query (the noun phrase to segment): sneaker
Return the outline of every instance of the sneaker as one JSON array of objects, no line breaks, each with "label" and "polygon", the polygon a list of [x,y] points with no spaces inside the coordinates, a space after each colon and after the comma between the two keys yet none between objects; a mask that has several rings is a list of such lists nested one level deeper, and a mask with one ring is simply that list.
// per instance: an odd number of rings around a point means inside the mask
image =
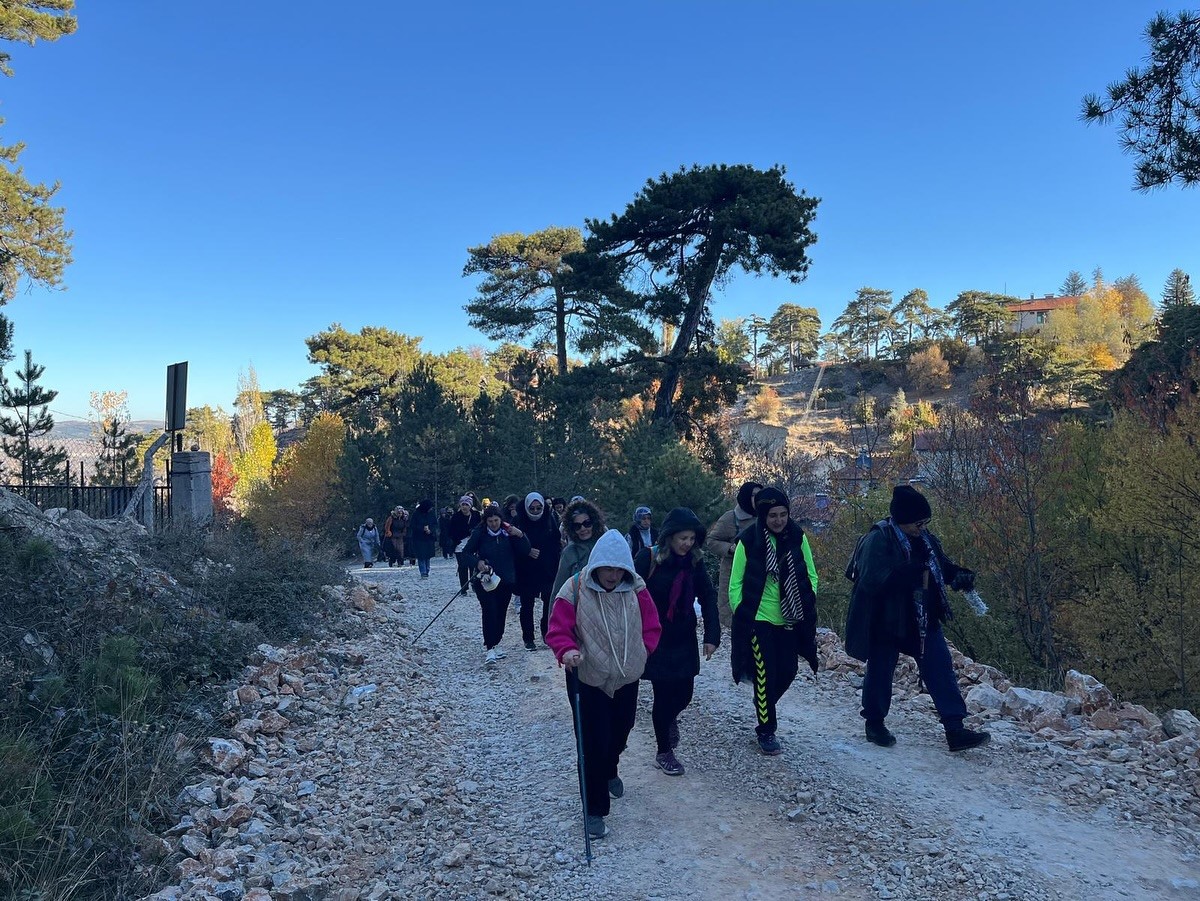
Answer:
[{"label": "sneaker", "polygon": [[676,776],[683,775],[685,771],[683,766],[677,759],[672,751],[665,751],[667,752],[658,753],[655,758],[655,766],[660,769],[666,774],[672,776]]},{"label": "sneaker", "polygon": [[604,817],[595,815],[589,815],[586,819],[586,829],[587,833],[591,838],[596,839],[604,837],[607,833],[607,829],[604,821]]},{"label": "sneaker", "polygon": [[891,733],[882,722],[878,723],[867,722],[865,726],[865,734],[868,741],[880,747],[890,747],[896,744],[895,735]]},{"label": "sneaker", "polygon": [[488,664],[494,664],[499,659],[496,649],[491,649],[486,652],[486,656],[485,661]]},{"label": "sneaker", "polygon": [[672,721],[669,727],[668,734],[670,750],[673,750],[677,748],[680,742],[680,735],[677,721]]},{"label": "sneaker", "polygon": [[526,640],[524,643],[524,648],[528,651],[534,651],[537,649],[535,644],[533,640]]},{"label": "sneaker", "polygon": [[624,791],[624,787],[623,782],[619,776],[608,780],[608,790],[611,798],[619,798],[623,797]]},{"label": "sneaker", "polygon": [[774,733],[770,733],[757,736],[761,753],[768,756],[777,756],[782,754],[782,748]]},{"label": "sneaker", "polygon": [[494,652],[498,660],[507,658],[506,652],[499,648],[495,648]]},{"label": "sneaker", "polygon": [[946,736],[950,752],[956,752],[966,750],[986,745],[990,740],[990,733],[983,731],[977,731],[965,728],[947,731]]}]

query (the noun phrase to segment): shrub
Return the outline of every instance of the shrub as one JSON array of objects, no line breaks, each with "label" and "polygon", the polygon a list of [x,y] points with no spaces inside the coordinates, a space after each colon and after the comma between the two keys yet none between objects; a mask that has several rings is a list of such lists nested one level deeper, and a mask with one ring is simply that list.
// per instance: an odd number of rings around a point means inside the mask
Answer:
[{"label": "shrub", "polygon": [[98,712],[127,721],[142,719],[148,705],[155,700],[159,690],[159,680],[145,671],[139,664],[138,642],[132,637],[111,635],[104,638],[99,654],[85,663],[82,672],[84,683],[91,697],[92,704]]},{"label": "shrub", "polygon": [[938,346],[934,345],[928,349],[915,354],[911,357],[907,365],[907,375],[914,389],[919,393],[931,392],[945,389],[951,384],[950,367]]},{"label": "shrub", "polygon": [[782,408],[782,402],[778,393],[775,389],[769,386],[764,386],[748,405],[748,413],[752,418],[762,421],[775,420]]}]

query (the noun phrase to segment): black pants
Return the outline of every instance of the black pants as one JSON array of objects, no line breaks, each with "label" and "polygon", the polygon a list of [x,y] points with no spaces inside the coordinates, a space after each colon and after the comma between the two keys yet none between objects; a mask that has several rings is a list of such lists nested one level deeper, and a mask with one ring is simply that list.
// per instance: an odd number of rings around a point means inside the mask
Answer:
[{"label": "black pants", "polygon": [[[934,624],[927,631],[924,655],[917,659],[919,671],[944,726],[949,731],[961,728],[967,711],[957,680],[951,656],[940,624]],[[876,644],[870,647],[862,690],[862,716],[870,722],[882,723],[890,710],[894,673],[900,652],[895,645]]]},{"label": "black pants", "polygon": [[775,734],[777,727],[776,704],[793,682],[798,672],[798,655],[795,635],[791,629],[755,620],[751,637],[751,646],[754,668],[754,702],[757,720],[756,733],[761,736]]},{"label": "black pants", "polygon": [[464,559],[463,553],[455,553],[457,564],[457,571],[460,587],[460,589],[465,589],[470,579],[471,573],[471,567]]},{"label": "black pants", "polygon": [[582,727],[583,771],[581,775],[582,792],[589,815],[607,816],[610,811],[608,781],[617,777],[619,759],[625,748],[636,717],[638,685],[635,681],[617,690],[611,699],[600,689],[583,683],[577,679],[573,671],[568,671],[567,687],[573,715],[576,701],[575,692],[579,693],[580,718]]},{"label": "black pants", "polygon": [[485,591],[476,583],[474,589],[481,607],[482,632],[485,648],[489,650],[500,644],[504,634],[505,620],[512,594],[512,585],[502,582],[493,591]]},{"label": "black pants", "polygon": [[541,637],[544,640],[548,627],[548,621],[553,600],[553,585],[545,582],[538,590],[531,592],[527,590],[520,595],[520,620],[522,631],[523,641],[531,643],[534,639],[534,609],[535,601],[540,597],[542,601],[542,611],[539,625]]},{"label": "black pants", "polygon": [[652,720],[659,754],[671,750],[669,734],[671,725],[692,700],[694,687],[694,678],[689,677],[684,679],[652,680],[653,695]]},{"label": "black pants", "polygon": [[394,546],[392,538],[385,538],[382,543],[382,548],[390,567],[398,560],[399,556]]}]

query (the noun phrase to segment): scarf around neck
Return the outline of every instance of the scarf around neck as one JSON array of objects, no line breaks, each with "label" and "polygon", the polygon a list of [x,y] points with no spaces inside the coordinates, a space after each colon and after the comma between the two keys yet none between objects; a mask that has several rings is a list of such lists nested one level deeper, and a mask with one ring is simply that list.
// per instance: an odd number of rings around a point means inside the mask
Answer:
[{"label": "scarf around neck", "polygon": [[767,573],[776,577],[780,587],[780,612],[790,627],[804,620],[803,598],[800,587],[798,574],[799,566],[794,547],[785,546],[782,555],[777,552],[777,544],[783,536],[776,536],[763,527],[763,542],[765,546],[765,564]]},{"label": "scarf around neck", "polygon": [[673,622],[678,608],[678,603],[682,600],[685,606],[689,606],[695,597],[692,560],[690,554],[683,556],[672,553],[671,558],[679,568],[670,588],[666,618],[669,622]]}]

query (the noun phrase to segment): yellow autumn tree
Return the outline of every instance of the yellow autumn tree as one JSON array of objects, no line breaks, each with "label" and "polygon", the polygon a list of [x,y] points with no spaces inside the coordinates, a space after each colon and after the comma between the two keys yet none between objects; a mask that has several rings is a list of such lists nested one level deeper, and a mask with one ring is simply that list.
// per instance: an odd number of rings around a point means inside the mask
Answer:
[{"label": "yellow autumn tree", "polygon": [[269,489],[254,492],[250,497],[246,516],[262,530],[283,530],[293,533],[318,531],[332,515],[340,458],[343,452],[346,434],[345,422],[336,414],[324,413],[316,417],[303,440],[285,451],[276,467]]},{"label": "yellow autumn tree", "polygon": [[246,449],[235,456],[233,463],[233,468],[237,481],[234,491],[234,504],[239,511],[245,512],[249,498],[254,491],[269,487],[273,467],[277,456],[277,445],[270,423],[260,422],[251,429],[247,438]]},{"label": "yellow autumn tree", "polygon": [[1065,359],[1102,371],[1118,369],[1129,357],[1131,350],[1150,335],[1154,313],[1152,304],[1133,276],[1110,283],[1097,278],[1092,288],[1082,295],[1075,307],[1052,311],[1040,337],[1057,345]]}]

